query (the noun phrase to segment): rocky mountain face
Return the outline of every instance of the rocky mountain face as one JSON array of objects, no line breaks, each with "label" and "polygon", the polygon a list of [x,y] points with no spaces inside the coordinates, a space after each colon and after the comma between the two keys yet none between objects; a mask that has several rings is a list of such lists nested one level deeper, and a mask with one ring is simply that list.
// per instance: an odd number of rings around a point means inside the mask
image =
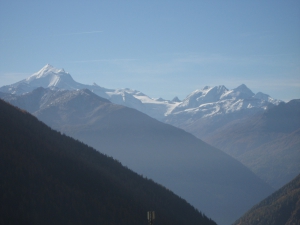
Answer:
[{"label": "rocky mountain face", "polygon": [[107,100],[96,95],[89,90],[77,90],[71,91],[39,88],[31,92],[20,96],[6,94],[5,100],[28,111],[47,124],[63,133],[71,136],[95,148],[99,151],[121,161],[127,167],[165,186],[183,198],[220,224],[230,224],[254,204],[271,193],[273,189],[260,180],[248,169],[240,163],[218,149],[214,148],[186,132],[182,130],[158,121],[134,109],[111,103]]}]

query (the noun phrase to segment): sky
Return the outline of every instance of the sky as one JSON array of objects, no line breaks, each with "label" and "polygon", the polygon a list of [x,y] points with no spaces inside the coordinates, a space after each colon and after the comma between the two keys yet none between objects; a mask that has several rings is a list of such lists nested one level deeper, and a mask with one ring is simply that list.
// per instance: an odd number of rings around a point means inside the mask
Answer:
[{"label": "sky", "polygon": [[229,90],[245,83],[255,93],[260,91],[274,98],[286,101],[300,97],[300,0],[254,0],[248,1],[234,0],[185,0],[177,1],[155,0],[135,1],[131,0],[73,1],[55,1],[32,0],[26,1],[0,0],[0,86],[11,84],[24,79],[48,64],[58,68],[63,68],[72,75],[73,79],[80,83],[91,84],[95,83],[106,88],[129,88],[138,90],[153,98],[173,99],[177,95],[181,100],[195,90],[208,86],[225,85]]}]

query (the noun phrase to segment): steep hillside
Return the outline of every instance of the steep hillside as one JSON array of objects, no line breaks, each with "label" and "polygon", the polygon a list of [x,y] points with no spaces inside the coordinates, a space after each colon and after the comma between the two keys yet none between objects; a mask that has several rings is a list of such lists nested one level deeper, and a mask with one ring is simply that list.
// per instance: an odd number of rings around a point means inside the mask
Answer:
[{"label": "steep hillside", "polygon": [[242,217],[233,224],[236,225],[296,225],[300,224],[300,174],[298,176],[279,190],[274,193],[254,207]]},{"label": "steep hillside", "polygon": [[197,211],[185,201],[166,189],[150,180],[144,178],[124,167],[118,162],[77,141],[51,129],[28,113],[17,109],[10,105],[0,100],[0,172],[1,176],[0,183],[0,224],[113,224],[147,224],[146,214],[147,210],[155,210],[157,215],[156,224],[201,224],[214,225],[215,223]]},{"label": "steep hillside", "polygon": [[36,102],[40,102],[39,109],[31,112],[41,120],[56,129],[94,147],[100,151],[119,160],[131,169],[160,183],[167,187],[215,220],[220,224],[230,224],[254,204],[274,191],[240,163],[217,149],[212,147],[188,133],[182,130],[160,122],[136,110],[122,106],[112,104],[94,94],[88,90],[68,91],[54,91],[42,89],[38,89],[36,94],[30,93],[20,96],[11,97],[9,102],[23,107],[27,110],[31,109],[32,98]]},{"label": "steep hillside", "polygon": [[208,138],[203,139],[207,142],[219,148],[237,159],[250,168],[263,179],[276,188],[279,188],[292,179],[300,172],[300,111],[300,100],[293,100],[287,103],[281,103],[268,109],[265,113],[241,120],[233,122],[224,127],[218,129]]}]

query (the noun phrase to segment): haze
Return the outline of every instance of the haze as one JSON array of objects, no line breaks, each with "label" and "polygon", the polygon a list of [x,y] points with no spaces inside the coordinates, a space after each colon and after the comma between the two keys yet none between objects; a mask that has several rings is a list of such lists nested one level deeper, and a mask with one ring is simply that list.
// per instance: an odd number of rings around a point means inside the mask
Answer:
[{"label": "haze", "polygon": [[244,83],[254,92],[261,91],[275,98],[287,101],[300,97],[300,12],[300,1],[294,1],[100,1],[14,1],[2,0],[0,6],[0,86],[10,84],[25,78],[48,63],[58,68],[62,68],[71,73],[76,81],[87,84],[96,83],[105,88],[130,88],[138,90],[152,97],[159,97],[170,99],[177,96],[181,99],[196,89],[223,84],[230,89]]}]

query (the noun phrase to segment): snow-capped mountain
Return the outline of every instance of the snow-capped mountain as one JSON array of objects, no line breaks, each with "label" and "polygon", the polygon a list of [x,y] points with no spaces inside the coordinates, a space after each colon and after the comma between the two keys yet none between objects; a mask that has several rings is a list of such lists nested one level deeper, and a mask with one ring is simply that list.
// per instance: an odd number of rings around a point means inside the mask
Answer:
[{"label": "snow-capped mountain", "polygon": [[175,101],[168,101],[161,99],[155,99],[148,96],[139,91],[133,90],[127,88],[121,89],[109,89],[101,87],[94,83],[93,85],[87,85],[79,83],[73,80],[70,74],[63,69],[58,69],[48,64],[39,71],[33,74],[27,78],[16,83],[10,85],[4,86],[0,88],[0,92],[9,93],[19,95],[30,92],[36,88],[41,87],[48,88],[52,90],[67,90],[88,89],[99,96],[110,100],[111,102],[129,107],[134,108],[140,111],[149,115],[154,118],[161,120],[165,115],[167,113],[171,111],[179,104],[178,99],[175,99]]},{"label": "snow-capped mountain", "polygon": [[161,98],[156,99],[148,96],[139,91],[133,90],[127,88],[125,89],[118,89],[111,91],[106,92],[106,93],[109,97],[107,98],[112,102],[116,104],[123,105],[132,108],[134,108],[156,119],[161,120],[169,113],[178,105],[181,103],[177,101],[171,101],[165,100]]},{"label": "snow-capped mountain", "polygon": [[98,95],[102,97],[107,98],[106,92],[112,90],[103,88],[95,84],[91,85],[87,85],[79,83],[73,80],[70,74],[63,69],[58,69],[48,64],[42,68],[42,69],[25,79],[13,84],[4,86],[0,88],[0,92],[4,92],[19,95],[29,92],[39,87],[48,88],[52,90],[69,90],[86,89],[90,89]]},{"label": "snow-capped mountain", "polygon": [[270,106],[277,105],[282,101],[273,99],[269,96],[260,92],[255,94],[245,85],[243,84],[234,89],[229,90],[224,86],[222,85],[214,87],[205,87],[202,89],[194,91],[189,95],[164,117],[163,121],[186,130],[187,131],[192,133],[201,139],[205,138],[217,129],[233,121],[254,115],[258,113],[262,113]]},{"label": "snow-capped mountain", "polygon": [[[208,111],[216,113],[226,113],[247,108],[260,108],[264,109],[270,103],[278,105],[281,102],[273,99],[269,96],[260,92],[255,94],[245,85],[243,84],[234,89],[229,90],[223,85],[212,87],[207,86],[200,90],[196,90],[189,95],[179,104],[174,108],[170,114],[174,114],[179,112],[186,113],[196,114],[203,111],[205,115],[212,115],[211,113],[207,113]],[[210,108],[212,110],[207,110]]]},{"label": "snow-capped mountain", "polygon": [[70,74],[65,72],[63,69],[57,69],[48,64],[45,66],[39,71],[33,74],[27,78],[16,83],[9,85],[1,87],[1,91],[19,95],[24,93],[29,92],[36,88],[40,87],[63,88],[69,87],[72,86],[77,86],[77,84],[72,78]]},{"label": "snow-capped mountain", "polygon": [[70,74],[65,72],[64,69],[57,69],[48,64],[36,73],[32,74],[32,75],[25,79],[25,83],[29,84],[32,86],[40,87],[41,86],[55,87],[63,89],[66,89],[70,87],[74,87],[79,86],[77,82],[74,81]]},{"label": "snow-capped mountain", "polygon": [[12,104],[29,112],[54,129],[81,141],[114,158],[136,172],[156,181],[165,186],[213,218],[220,224],[230,224],[250,207],[272,192],[273,190],[260,180],[240,163],[219,150],[208,145],[187,132],[154,119],[136,110],[109,102],[86,89],[82,90],[54,90],[39,88],[31,92],[19,96],[8,94],[4,99]]},{"label": "snow-capped mountain", "polygon": [[101,87],[96,84],[90,85],[82,84],[74,81],[70,74],[63,69],[58,69],[48,64],[39,71],[25,79],[13,84],[1,87],[0,92],[15,94],[20,95],[31,91],[39,87],[48,88],[52,90],[67,90],[88,89],[99,96],[108,99],[113,103],[122,105],[136,109],[156,119],[170,123],[183,128],[178,121],[183,121],[190,123],[197,119],[204,117],[210,117],[238,112],[249,113],[260,111],[264,111],[268,105],[273,104],[277,105],[280,101],[273,99],[269,96],[260,92],[255,94],[245,85],[243,84],[236,88],[231,90],[222,85],[214,87],[204,87],[203,89],[197,90],[188,95],[182,102],[176,96],[172,101],[166,100],[160,98],[156,99],[148,96],[139,91],[126,88],[124,89],[109,89]]}]

